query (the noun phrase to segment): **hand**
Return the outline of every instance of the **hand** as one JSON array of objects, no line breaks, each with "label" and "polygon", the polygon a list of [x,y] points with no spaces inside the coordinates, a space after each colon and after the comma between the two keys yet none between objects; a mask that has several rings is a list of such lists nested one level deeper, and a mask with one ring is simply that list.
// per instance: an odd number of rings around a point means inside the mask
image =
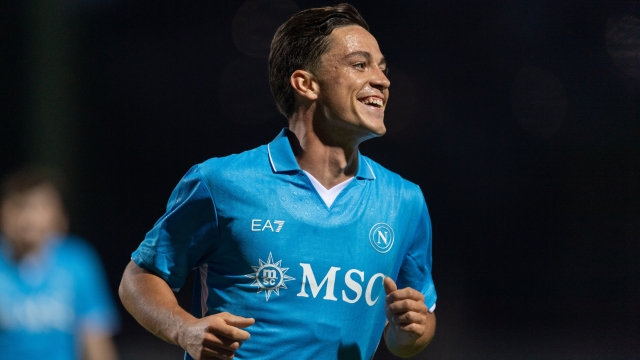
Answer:
[{"label": "hand", "polygon": [[243,342],[249,339],[250,335],[246,330],[240,330],[254,324],[255,320],[252,318],[245,318],[224,312],[198,319],[188,325],[181,333],[179,343],[195,360],[224,359],[233,359],[235,352],[239,349]]},{"label": "hand", "polygon": [[[399,290],[392,278],[386,277],[383,282],[386,295],[385,313],[388,321],[386,338],[402,348],[408,346],[412,348],[416,345],[421,349],[428,344],[432,335],[435,319],[429,319],[434,315],[428,312],[423,294],[416,290],[409,287]],[[393,339],[388,339],[389,335]]]}]

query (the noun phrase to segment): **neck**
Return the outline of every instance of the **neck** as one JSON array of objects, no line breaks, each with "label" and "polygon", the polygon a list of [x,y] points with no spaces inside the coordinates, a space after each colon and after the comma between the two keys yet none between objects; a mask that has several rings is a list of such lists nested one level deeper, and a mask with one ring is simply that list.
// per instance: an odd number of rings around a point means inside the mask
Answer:
[{"label": "neck", "polygon": [[34,244],[22,242],[10,242],[9,246],[11,250],[12,257],[14,261],[19,262],[21,261],[29,255],[36,254],[41,251],[43,247],[42,244]]},{"label": "neck", "polygon": [[358,167],[358,142],[349,140],[343,141],[331,136],[331,132],[325,132],[319,131],[313,127],[311,121],[297,121],[293,118],[290,122],[290,131],[288,135],[293,151],[300,168],[308,172],[320,182],[325,188],[329,189],[338,184],[356,175]]}]

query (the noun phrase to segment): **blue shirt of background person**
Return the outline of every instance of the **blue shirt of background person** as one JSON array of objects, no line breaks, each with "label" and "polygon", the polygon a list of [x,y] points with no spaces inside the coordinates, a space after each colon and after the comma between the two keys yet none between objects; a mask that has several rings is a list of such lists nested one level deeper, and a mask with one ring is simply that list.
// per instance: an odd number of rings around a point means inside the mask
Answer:
[{"label": "blue shirt of background person", "polygon": [[90,360],[117,360],[117,353],[111,337],[119,327],[119,317],[106,283],[106,278],[97,253],[82,239],[66,235],[67,223],[60,192],[50,171],[38,168],[26,168],[7,177],[3,183],[0,210],[0,227],[2,231],[0,238],[0,359],[39,359],[70,360],[84,358]]}]

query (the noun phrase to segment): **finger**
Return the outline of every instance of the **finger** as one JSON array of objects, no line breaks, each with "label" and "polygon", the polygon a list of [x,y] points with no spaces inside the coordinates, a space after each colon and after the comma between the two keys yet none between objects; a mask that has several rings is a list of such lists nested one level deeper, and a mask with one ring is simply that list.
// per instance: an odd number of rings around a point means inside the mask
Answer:
[{"label": "finger", "polygon": [[239,328],[245,328],[254,324],[256,319],[252,318],[247,318],[231,314],[228,314],[224,319],[227,324],[234,327]]},{"label": "finger", "polygon": [[206,348],[202,350],[200,359],[202,360],[217,359],[230,360],[234,358],[235,353],[236,352],[223,349],[210,349]]},{"label": "finger", "polygon": [[389,277],[385,277],[383,281],[384,291],[385,289],[385,294],[389,295],[391,293],[397,290],[397,286],[395,282]]},{"label": "finger", "polygon": [[239,349],[243,342],[228,338],[224,336],[210,333],[204,335],[203,343],[204,347],[208,349],[225,349],[234,352]]},{"label": "finger", "polygon": [[420,302],[424,302],[424,295],[418,291],[412,288],[408,287],[403,289],[397,290],[387,294],[386,298],[386,302],[389,303],[406,299],[408,299]]},{"label": "finger", "polygon": [[425,327],[422,325],[414,323],[410,323],[412,324],[402,325],[397,325],[397,330],[405,333],[412,337],[414,339],[420,338],[424,333]]},{"label": "finger", "polygon": [[393,316],[393,323],[399,325],[405,325],[413,323],[421,324],[424,323],[424,316],[418,313],[411,311],[409,312],[408,312],[397,314]]},{"label": "finger", "polygon": [[400,300],[390,303],[388,303],[387,307],[387,311],[391,314],[398,314],[412,311],[418,313],[426,313],[428,310],[424,302],[407,299]]},{"label": "finger", "polygon": [[214,327],[210,326],[207,331],[211,333],[225,337],[232,340],[239,341],[244,341],[249,340],[250,336],[249,332],[245,331],[233,326],[225,324],[220,324]]}]

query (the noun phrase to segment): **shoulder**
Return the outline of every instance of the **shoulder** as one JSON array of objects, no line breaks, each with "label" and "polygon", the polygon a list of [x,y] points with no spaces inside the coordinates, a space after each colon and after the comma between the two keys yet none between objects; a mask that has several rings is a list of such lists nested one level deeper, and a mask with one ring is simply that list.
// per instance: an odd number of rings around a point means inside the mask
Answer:
[{"label": "shoulder", "polygon": [[218,178],[224,178],[232,176],[239,176],[245,174],[249,174],[261,170],[270,169],[268,158],[267,145],[262,146],[236,154],[232,154],[227,156],[211,158],[199,164],[195,167],[203,179],[209,179],[214,180]]},{"label": "shoulder", "polygon": [[404,178],[398,174],[386,168],[380,164],[366,156],[361,156],[365,162],[364,166],[369,166],[376,179],[376,183],[386,191],[395,192],[399,192],[412,199],[419,195],[421,197],[423,196],[420,187],[416,184]]},{"label": "shoulder", "polygon": [[60,241],[57,245],[57,255],[63,262],[76,263],[95,263],[99,261],[99,257],[94,247],[85,240],[84,239],[74,235],[68,235],[60,239]]}]

